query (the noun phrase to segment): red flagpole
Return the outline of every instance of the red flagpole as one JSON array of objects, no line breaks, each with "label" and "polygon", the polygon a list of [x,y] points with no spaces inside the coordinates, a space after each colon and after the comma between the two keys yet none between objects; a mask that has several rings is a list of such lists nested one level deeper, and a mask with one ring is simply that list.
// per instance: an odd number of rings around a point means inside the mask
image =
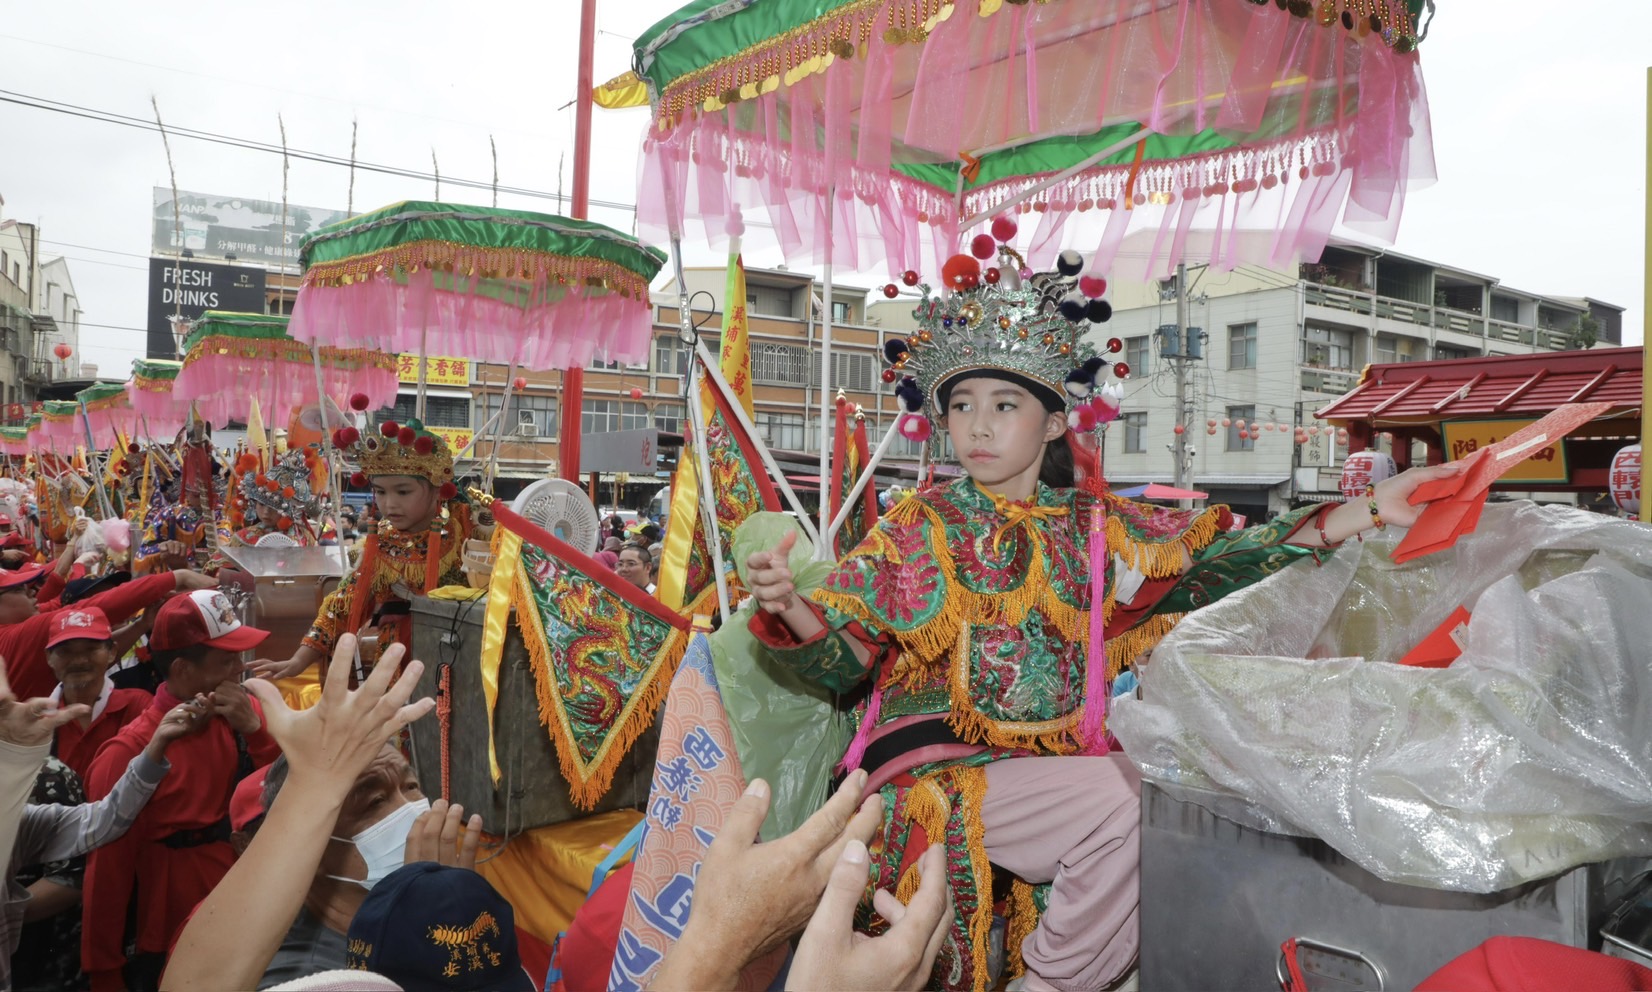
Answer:
[{"label": "red flagpole", "polygon": [[[577,81],[575,148],[571,217],[580,220],[588,220],[591,143],[594,85],[594,51],[596,0],[582,0]],[[571,368],[564,371],[562,379],[561,426],[559,441],[559,473],[563,479],[578,483],[579,473],[584,368]]]}]

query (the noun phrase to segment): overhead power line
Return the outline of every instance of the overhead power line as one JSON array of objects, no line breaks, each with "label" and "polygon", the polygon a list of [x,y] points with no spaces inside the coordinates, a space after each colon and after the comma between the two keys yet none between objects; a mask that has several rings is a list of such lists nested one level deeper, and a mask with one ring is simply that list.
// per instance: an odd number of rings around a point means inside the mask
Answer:
[{"label": "overhead power line", "polygon": [[[1,102],[157,133],[161,130],[154,121],[7,90],[0,90]],[[167,134],[268,154],[282,155],[281,145],[232,136],[210,131],[180,127],[168,124]],[[434,173],[394,166],[355,161],[354,167],[361,170],[425,182],[435,182]],[[317,152],[290,149],[286,152],[291,158],[349,169],[352,163],[348,158]],[[564,202],[569,197],[552,192],[522,187],[498,186],[499,192],[511,195]],[[496,187],[492,182],[444,176],[443,180],[449,185],[491,191]],[[626,212],[634,212],[634,205],[610,201],[591,199],[591,205]]]}]

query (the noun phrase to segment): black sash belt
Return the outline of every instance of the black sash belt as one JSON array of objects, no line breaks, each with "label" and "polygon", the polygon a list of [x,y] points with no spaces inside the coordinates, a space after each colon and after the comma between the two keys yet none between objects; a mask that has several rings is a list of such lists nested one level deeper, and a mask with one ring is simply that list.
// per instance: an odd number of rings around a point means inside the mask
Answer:
[{"label": "black sash belt", "polygon": [[232,827],[227,817],[205,827],[175,832],[160,839],[159,843],[171,849],[183,849],[199,847],[218,842],[227,842],[230,838]]}]

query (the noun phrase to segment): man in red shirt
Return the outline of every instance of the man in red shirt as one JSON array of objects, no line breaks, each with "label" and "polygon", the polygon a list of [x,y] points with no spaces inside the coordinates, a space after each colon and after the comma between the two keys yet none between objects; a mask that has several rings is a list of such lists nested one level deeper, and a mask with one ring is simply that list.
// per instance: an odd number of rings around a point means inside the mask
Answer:
[{"label": "man in red shirt", "polygon": [[[210,893],[234,861],[228,812],[233,791],[242,772],[241,741],[252,768],[273,761],[281,751],[265,728],[261,711],[242,687],[243,653],[265,640],[268,632],[241,625],[227,597],[214,590],[197,590],[169,601],[157,614],[150,642],[156,668],[163,680],[151,707],[99,750],[93,761],[86,794],[94,800],[106,794],[150,737],[156,724],[174,707],[189,699],[218,718],[205,721],[199,731],[174,743],[167,756],[174,768],[124,838],[93,853],[85,875],[82,963],[95,991],[152,987],[172,939],[195,906]],[[136,899],[137,957],[132,963],[130,981],[125,975],[124,932],[128,906]]]},{"label": "man in red shirt", "polygon": [[59,727],[54,744],[54,754],[74,772],[84,786],[97,750],[152,705],[153,695],[138,689],[116,689],[105,675],[117,654],[110,624],[102,609],[73,606],[51,613],[51,632],[46,643],[47,661],[60,683],[51,698],[62,705],[85,704],[91,708],[90,713]]},{"label": "man in red shirt", "polygon": [[[44,566],[29,565],[15,570],[0,570],[0,659],[5,659],[13,690],[21,698],[45,697],[58,682],[45,658],[45,644],[50,631],[51,613],[39,613],[36,587],[44,578]],[[217,580],[196,572],[180,570],[143,577],[90,597],[76,604],[79,608],[96,607],[102,610],[111,623],[118,624],[175,591],[215,589]]]}]

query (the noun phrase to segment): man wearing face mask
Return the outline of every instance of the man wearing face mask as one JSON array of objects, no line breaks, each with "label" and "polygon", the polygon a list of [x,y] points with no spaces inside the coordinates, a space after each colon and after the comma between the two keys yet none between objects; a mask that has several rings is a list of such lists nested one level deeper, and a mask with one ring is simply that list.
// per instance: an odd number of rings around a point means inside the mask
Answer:
[{"label": "man wearing face mask", "polygon": [[[424,796],[412,767],[394,745],[386,745],[375,760],[359,775],[341,811],[302,908],[258,985],[261,989],[320,972],[347,967],[346,932],[372,887],[405,864],[426,859],[473,869],[482,824],[480,816],[471,817],[464,834],[464,847],[456,850],[464,809],[439,801],[434,805]],[[286,781],[288,766],[283,758],[266,771],[262,807],[270,809]]]},{"label": "man wearing face mask", "polygon": [[[243,653],[265,640],[267,632],[241,625],[227,597],[215,590],[199,590],[168,601],[157,614],[150,644],[161,685],[152,706],[99,750],[93,761],[86,792],[94,800],[105,795],[169,710],[189,700],[205,717],[196,731],[175,743],[167,755],[175,770],[161,784],[147,807],[122,839],[91,854],[85,877],[82,962],[94,991],[153,988],[171,941],[193,907],[210,893],[234,861],[228,812],[232,793],[243,770],[243,751],[253,766],[278,758],[280,749],[265,729],[261,712],[242,687]],[[136,902],[136,957],[128,964],[123,948],[128,904]]]}]

